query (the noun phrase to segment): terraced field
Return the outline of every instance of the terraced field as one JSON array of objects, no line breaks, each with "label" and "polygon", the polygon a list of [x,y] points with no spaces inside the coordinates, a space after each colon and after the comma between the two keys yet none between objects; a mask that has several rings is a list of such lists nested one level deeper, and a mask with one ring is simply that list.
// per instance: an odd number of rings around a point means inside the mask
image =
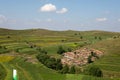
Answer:
[{"label": "terraced field", "polygon": [[[76,31],[52,31],[40,29],[22,30],[16,30],[0,29],[0,66],[2,66],[0,70],[0,80],[12,80],[12,70],[15,69],[18,71],[18,80],[119,80],[120,72],[120,44],[120,33],[115,32],[95,31],[82,31],[84,32]],[[56,71],[46,67],[42,64],[34,59],[36,59],[36,56],[39,52],[38,48],[41,48],[46,50],[48,55],[49,55],[56,58],[61,58],[62,56],[58,54],[57,53],[58,48],[61,44],[66,51],[69,47],[70,48],[73,50],[83,47],[88,47],[97,49],[104,52],[104,56],[95,62],[94,63],[94,64],[99,66],[102,70],[104,74],[105,79],[103,78],[95,78],[91,76],[90,77],[83,74],[61,74]],[[26,60],[30,57],[31,61]],[[1,73],[5,73],[6,74],[1,74]],[[35,60],[35,63],[31,63],[34,62]],[[2,68],[3,70],[3,71],[1,70]]]}]

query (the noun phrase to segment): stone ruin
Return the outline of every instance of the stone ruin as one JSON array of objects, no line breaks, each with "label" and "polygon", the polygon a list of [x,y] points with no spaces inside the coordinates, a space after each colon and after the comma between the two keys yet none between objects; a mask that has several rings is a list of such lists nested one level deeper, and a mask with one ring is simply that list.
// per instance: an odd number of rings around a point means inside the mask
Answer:
[{"label": "stone ruin", "polygon": [[99,51],[100,50],[86,48],[81,48],[83,49],[76,50],[72,52],[67,52],[63,54],[63,59],[62,57],[61,61],[64,66],[65,64],[70,65],[74,65],[81,66],[85,65],[89,63],[88,60],[88,59],[91,55],[91,61],[93,62],[97,59],[101,57],[103,54],[103,52]]}]

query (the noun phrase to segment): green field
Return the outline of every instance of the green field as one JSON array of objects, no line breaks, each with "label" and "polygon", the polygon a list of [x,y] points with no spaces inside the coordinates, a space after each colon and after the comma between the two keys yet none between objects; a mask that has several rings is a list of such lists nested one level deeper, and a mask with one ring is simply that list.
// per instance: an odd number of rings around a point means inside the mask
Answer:
[{"label": "green field", "polygon": [[[119,80],[120,78],[120,33],[118,32],[95,31],[70,31],[72,30],[66,31],[53,31],[41,29],[20,30],[16,30],[0,29],[0,80],[12,80],[12,70],[15,69],[18,71],[18,80]],[[48,55],[57,58],[61,58],[62,56],[58,54],[57,53],[58,48],[59,46],[63,46],[63,47],[66,51],[69,47],[70,48],[73,50],[74,50],[85,47],[98,49],[99,50],[103,52],[104,54],[102,57],[93,63],[101,68],[103,72],[103,78],[97,78],[90,76],[85,75],[81,73],[82,74],[62,74],[45,66],[36,60],[36,56],[39,52],[38,48],[40,48],[46,50]],[[35,60],[35,63],[34,63],[27,61],[28,57],[30,57],[32,62],[33,61]]]}]

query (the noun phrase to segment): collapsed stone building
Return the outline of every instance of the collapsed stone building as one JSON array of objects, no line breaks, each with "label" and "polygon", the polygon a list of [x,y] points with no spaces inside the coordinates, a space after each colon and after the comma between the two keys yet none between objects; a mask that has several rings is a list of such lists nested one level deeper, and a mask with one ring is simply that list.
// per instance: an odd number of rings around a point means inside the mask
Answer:
[{"label": "collapsed stone building", "polygon": [[63,54],[63,59],[62,57],[61,61],[64,66],[64,64],[71,65],[76,65],[81,66],[85,65],[89,63],[88,59],[90,58],[93,63],[96,59],[97,59],[103,55],[103,52],[99,51],[100,50],[92,49],[84,48],[82,49],[76,50],[72,52],[67,52]]}]

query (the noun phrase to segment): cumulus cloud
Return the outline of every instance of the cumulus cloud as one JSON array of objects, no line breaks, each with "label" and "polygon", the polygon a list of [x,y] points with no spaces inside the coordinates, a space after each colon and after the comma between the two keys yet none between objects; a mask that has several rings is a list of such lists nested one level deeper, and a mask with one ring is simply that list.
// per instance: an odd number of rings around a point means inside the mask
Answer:
[{"label": "cumulus cloud", "polygon": [[61,10],[55,12],[57,13],[61,13],[62,14],[67,12],[68,10],[66,8],[62,8]]},{"label": "cumulus cloud", "polygon": [[40,7],[39,11],[42,12],[54,12],[62,14],[68,12],[68,9],[67,8],[63,8],[59,10],[58,11],[56,5],[51,4],[51,3],[47,4],[46,4],[41,7]]},{"label": "cumulus cloud", "polygon": [[40,9],[40,11],[45,12],[49,12],[56,11],[56,6],[50,3],[48,4],[43,5]]},{"label": "cumulus cloud", "polygon": [[97,18],[96,21],[103,22],[103,21],[107,21],[107,18]]},{"label": "cumulus cloud", "polygon": [[7,21],[7,19],[4,15],[0,15],[0,24],[1,24]]}]

